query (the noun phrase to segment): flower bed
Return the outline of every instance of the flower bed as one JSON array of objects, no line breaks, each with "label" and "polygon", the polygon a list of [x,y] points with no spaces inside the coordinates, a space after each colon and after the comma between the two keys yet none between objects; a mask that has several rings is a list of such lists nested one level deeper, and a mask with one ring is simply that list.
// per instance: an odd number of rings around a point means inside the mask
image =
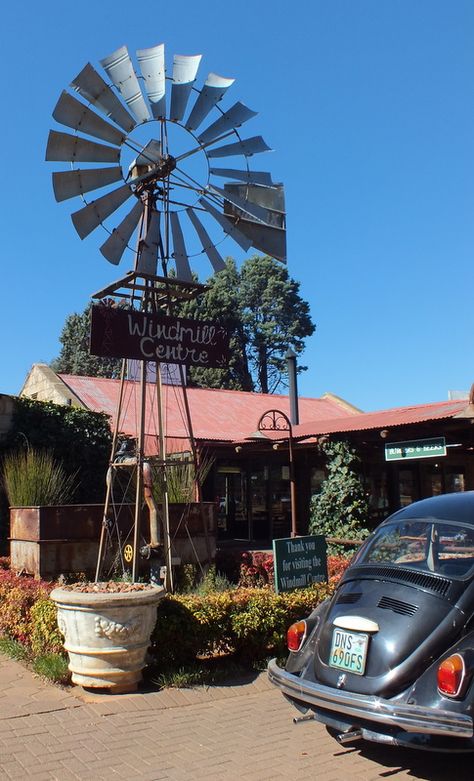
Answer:
[{"label": "flower bed", "polygon": [[[157,622],[152,635],[151,655],[161,665],[182,665],[192,662],[197,658],[229,653],[242,662],[262,660],[270,653],[280,655],[285,653],[285,637],[288,626],[296,620],[307,615],[323,600],[330,596],[349,561],[342,557],[328,557],[329,583],[316,584],[308,588],[277,594],[273,590],[273,559],[271,555],[253,553],[241,562],[241,581],[238,587],[219,592],[166,595],[159,603]],[[0,563],[0,635],[18,641],[33,655],[64,654],[61,636],[57,627],[56,607],[49,597],[51,590],[57,585],[14,574],[7,568],[8,562],[3,559]],[[113,588],[118,590],[131,584],[114,584]]]}]

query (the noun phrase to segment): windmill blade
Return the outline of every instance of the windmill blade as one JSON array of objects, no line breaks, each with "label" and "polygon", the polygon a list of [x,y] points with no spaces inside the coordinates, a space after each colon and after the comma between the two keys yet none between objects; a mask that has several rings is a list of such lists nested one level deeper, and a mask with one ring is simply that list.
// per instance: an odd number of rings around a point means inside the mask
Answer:
[{"label": "windmill blade", "polygon": [[118,146],[124,141],[124,134],[97,115],[81,102],[64,90],[53,112],[53,117],[58,122],[81,132],[109,142]]},{"label": "windmill blade", "polygon": [[189,131],[198,128],[212,109],[222,98],[228,88],[234,83],[234,79],[225,78],[211,72],[207,78],[203,88],[200,93],[189,116],[185,126]]},{"label": "windmill blade", "polygon": [[53,173],[52,175],[55,197],[58,202],[63,201],[68,199],[116,182],[122,179],[122,171],[121,167],[110,167],[108,168],[87,169],[85,170],[79,169],[70,171]]},{"label": "windmill blade", "polygon": [[141,49],[137,51],[137,57],[142,75],[143,75],[145,83],[145,87],[151,108],[152,114],[155,119],[161,119],[166,117],[166,91],[165,68],[165,56],[164,43],[157,46],[145,49]]},{"label": "windmill blade", "polygon": [[110,87],[106,83],[89,62],[71,83],[71,87],[98,109],[128,133],[130,133],[136,125],[136,122],[124,107]]},{"label": "windmill blade", "polygon": [[202,245],[203,249],[207,256],[215,272],[217,273],[225,268],[225,264],[220,254],[215,247],[205,228],[192,208],[188,208],[186,212],[197,233]]},{"label": "windmill blade", "polygon": [[285,263],[287,258],[286,245],[286,232],[284,229],[245,220],[241,218],[238,221],[239,230],[251,241],[251,245],[265,254]]},{"label": "windmill blade", "polygon": [[113,191],[93,201],[78,211],[72,214],[71,218],[78,234],[82,240],[93,231],[100,224],[117,209],[133,194],[129,185],[125,184]]},{"label": "windmill blade", "polygon": [[174,55],[173,64],[173,75],[171,93],[170,120],[175,121],[180,121],[183,117],[202,56],[198,55],[189,56],[185,55]]},{"label": "windmill blade", "polygon": [[226,217],[204,198],[200,198],[199,202],[206,211],[214,217],[216,221],[220,224],[225,233],[232,237],[241,248],[246,252],[252,246],[252,242],[235,226],[235,224]]},{"label": "windmill blade", "polygon": [[137,264],[137,271],[153,275],[156,275],[157,269],[158,254],[160,238],[160,214],[157,210],[153,209],[151,213],[150,221],[145,238],[142,242]]},{"label": "windmill blade", "polygon": [[126,46],[123,46],[105,58],[100,61],[102,66],[107,73],[112,82],[119,90],[123,98],[133,115],[137,118],[140,123],[150,119],[150,114]]},{"label": "windmill blade", "polygon": [[102,254],[111,264],[118,265],[127,247],[132,235],[138,224],[143,213],[144,207],[142,201],[139,200],[128,214],[111,234],[100,248]]},{"label": "windmill blade", "polygon": [[198,136],[199,141],[203,144],[217,138],[228,130],[238,127],[250,119],[256,116],[258,112],[253,111],[246,106],[242,102],[237,102],[217,120]]},{"label": "windmill blade", "polygon": [[266,172],[246,170],[215,168],[210,167],[210,174],[219,177],[229,179],[235,179],[243,181],[249,184],[254,184],[269,187],[273,186],[273,182],[270,173]]},{"label": "windmill blade", "polygon": [[265,142],[261,136],[254,137],[213,149],[209,150],[206,155],[210,158],[214,158],[237,155],[251,156],[254,154],[270,151],[272,151]]},{"label": "windmill blade", "polygon": [[50,161],[79,162],[101,162],[118,163],[120,158],[120,150],[115,148],[96,143],[82,138],[78,136],[51,130],[49,134],[45,160]]},{"label": "windmill blade", "polygon": [[171,230],[173,239],[173,256],[176,266],[176,275],[179,280],[188,281],[192,281],[193,280],[188,258],[185,247],[183,235],[180,223],[178,213],[173,211],[170,215]]},{"label": "windmill blade", "polygon": [[[251,202],[246,198],[239,195],[235,190],[223,189],[212,185],[208,185],[207,189],[211,192],[216,194],[228,201],[247,215],[250,215],[263,224],[271,224],[272,218],[271,214],[268,209],[256,203]],[[245,190],[245,185],[242,185],[242,189]]]}]

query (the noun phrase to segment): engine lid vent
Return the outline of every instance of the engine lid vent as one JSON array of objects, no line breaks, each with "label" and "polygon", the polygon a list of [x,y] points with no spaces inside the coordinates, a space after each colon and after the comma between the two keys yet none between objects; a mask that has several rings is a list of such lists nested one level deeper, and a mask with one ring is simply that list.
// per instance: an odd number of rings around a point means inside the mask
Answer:
[{"label": "engine lid vent", "polygon": [[386,596],[382,596],[378,604],[379,608],[391,610],[396,613],[403,615],[414,615],[418,610],[418,606],[408,603]]},{"label": "engine lid vent", "polygon": [[361,592],[351,592],[349,593],[345,593],[340,595],[337,600],[335,604],[354,604],[359,600],[361,596]]}]

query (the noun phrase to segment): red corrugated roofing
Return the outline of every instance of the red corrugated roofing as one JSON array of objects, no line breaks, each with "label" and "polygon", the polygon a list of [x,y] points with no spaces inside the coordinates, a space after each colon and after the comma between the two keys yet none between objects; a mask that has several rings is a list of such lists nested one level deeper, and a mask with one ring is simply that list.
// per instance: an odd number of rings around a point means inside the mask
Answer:
[{"label": "red corrugated roofing", "polygon": [[349,416],[303,423],[293,428],[294,437],[300,438],[325,434],[388,428],[441,419],[452,418],[464,410],[468,404],[467,400],[456,400],[405,407],[395,408],[367,413],[361,413]]},{"label": "red corrugated roofing", "polygon": [[[212,440],[231,442],[243,439],[256,430],[259,419],[263,413],[271,409],[279,409],[290,415],[288,396],[213,389],[188,388],[187,393],[195,439],[203,441]],[[60,378],[88,409],[105,412],[115,419],[121,381],[102,378],[94,378],[60,374]],[[347,418],[350,404],[329,395],[319,399],[299,398],[299,415],[302,422],[321,422],[339,417]],[[164,414],[167,437],[175,439],[187,439],[186,419],[181,389],[169,385],[163,385]],[[138,428],[138,417],[140,386],[137,382],[127,381],[125,385],[122,417],[119,429],[130,436],[136,436]],[[157,403],[155,386],[150,384],[147,388],[147,417],[145,429],[149,436],[155,437],[157,429]]]}]

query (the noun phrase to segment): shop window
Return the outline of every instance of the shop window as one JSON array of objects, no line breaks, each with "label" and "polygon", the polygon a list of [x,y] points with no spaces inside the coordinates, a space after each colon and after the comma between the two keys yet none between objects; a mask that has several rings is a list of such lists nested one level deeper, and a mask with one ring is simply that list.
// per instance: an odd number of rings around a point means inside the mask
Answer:
[{"label": "shop window", "polygon": [[465,491],[465,479],[464,470],[458,468],[454,468],[447,471],[445,480],[446,486],[445,490],[447,493],[456,492],[460,492]]},{"label": "shop window", "polygon": [[430,496],[436,496],[444,493],[443,482],[443,478],[441,470],[439,466],[435,465],[431,470],[430,480],[431,484],[430,488],[431,490]]},{"label": "shop window", "polygon": [[399,474],[399,495],[400,507],[404,507],[407,506],[418,499],[416,487],[415,475],[413,469],[400,469]]},{"label": "shop window", "polygon": [[388,502],[387,479],[386,471],[370,475],[364,480],[364,485],[368,498],[369,512],[370,510],[371,515],[380,515],[381,517],[388,512]]}]

